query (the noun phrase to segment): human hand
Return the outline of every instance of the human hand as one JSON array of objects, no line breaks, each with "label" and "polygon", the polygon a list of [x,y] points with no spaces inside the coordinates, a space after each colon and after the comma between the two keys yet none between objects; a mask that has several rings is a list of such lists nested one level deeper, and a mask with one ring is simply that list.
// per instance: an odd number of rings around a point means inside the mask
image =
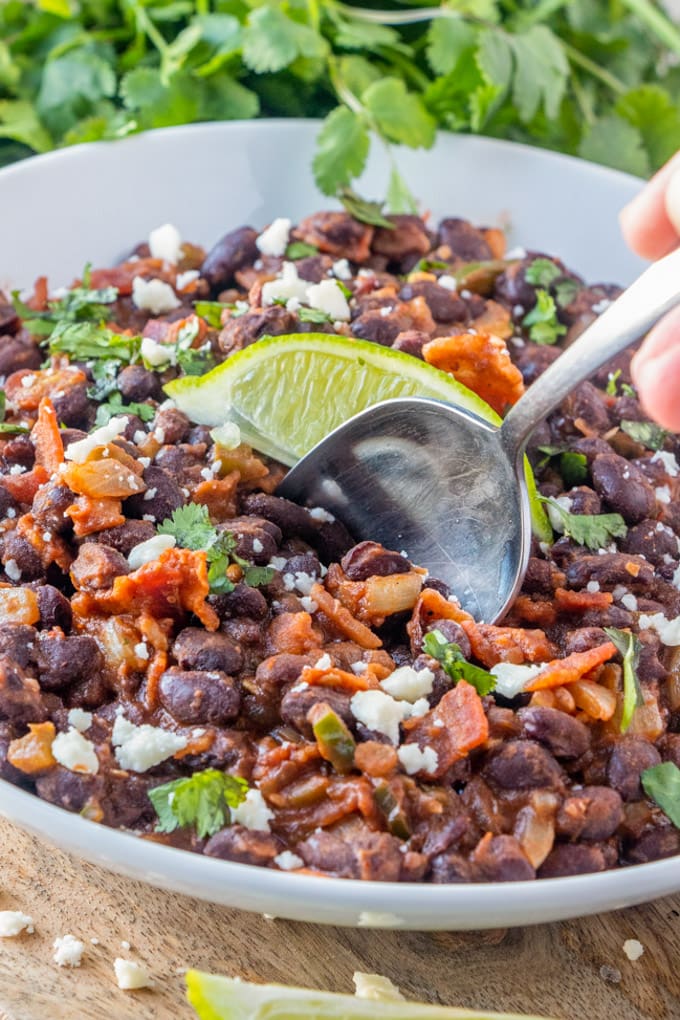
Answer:
[{"label": "human hand", "polygon": [[[632,360],[631,371],[641,404],[647,414],[669,430],[680,431],[680,307],[676,307],[653,328]],[[680,151],[651,179],[647,185],[620,213],[620,223],[625,240],[632,249],[644,258],[658,259],[680,245]]]}]

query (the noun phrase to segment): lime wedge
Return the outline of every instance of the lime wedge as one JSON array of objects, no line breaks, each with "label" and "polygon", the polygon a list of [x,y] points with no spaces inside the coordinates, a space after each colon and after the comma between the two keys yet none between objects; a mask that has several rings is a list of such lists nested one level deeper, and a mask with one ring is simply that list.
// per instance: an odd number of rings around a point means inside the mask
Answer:
[{"label": "lime wedge", "polygon": [[201,1020],[333,1020],[442,1020],[541,1020],[541,1018],[435,1006],[410,1002],[392,1002],[361,999],[352,996],[272,984],[260,985],[191,970],[186,975],[188,999]]},{"label": "lime wedge", "polygon": [[[231,420],[239,425],[243,439],[259,451],[291,466],[331,431],[357,413],[389,398],[420,395],[439,399],[471,411],[490,423],[500,424],[501,419],[489,405],[453,377],[410,355],[369,342],[325,334],[307,333],[265,338],[237,353],[203,376],[185,376],[166,384],[165,391],[194,423],[216,426]],[[544,509],[537,499],[530,471],[526,472],[530,490],[533,530],[541,540],[550,541],[553,535]]]}]

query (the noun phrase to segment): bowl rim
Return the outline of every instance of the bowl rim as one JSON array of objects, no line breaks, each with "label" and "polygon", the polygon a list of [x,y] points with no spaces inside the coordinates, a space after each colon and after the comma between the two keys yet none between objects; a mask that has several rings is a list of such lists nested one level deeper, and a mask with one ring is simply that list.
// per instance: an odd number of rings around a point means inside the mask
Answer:
[{"label": "bowl rim", "polygon": [[[277,916],[333,924],[425,930],[522,925],[578,916],[646,901],[680,889],[680,874],[677,857],[584,875],[506,883],[445,884],[366,881],[274,870],[210,857],[148,840],[128,831],[111,828],[65,810],[2,778],[0,782],[0,815],[28,831],[83,858],[155,885],[242,909],[263,911],[277,903]],[[109,142],[90,142],[35,155],[0,169],[0,185],[56,163],[77,162],[112,146],[131,148],[152,147],[157,136],[183,143],[198,136],[261,133],[315,135],[323,120],[315,118],[264,118],[260,119],[204,122],[155,129]],[[565,163],[578,173],[638,186],[644,182],[628,173],[589,162],[567,154],[492,137],[441,132],[442,140],[484,155],[520,152],[547,171]]]}]

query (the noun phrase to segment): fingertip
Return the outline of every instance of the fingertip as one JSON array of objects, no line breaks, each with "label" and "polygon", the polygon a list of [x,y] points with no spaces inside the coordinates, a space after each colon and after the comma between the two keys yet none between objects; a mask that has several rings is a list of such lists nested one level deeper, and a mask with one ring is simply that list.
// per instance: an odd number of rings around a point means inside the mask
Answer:
[{"label": "fingertip", "polygon": [[633,377],[643,409],[648,416],[656,421],[663,427],[675,432],[680,431],[680,346],[676,346],[652,358],[645,360],[634,359],[632,367]]},{"label": "fingertip", "polygon": [[[667,192],[671,180],[680,192],[680,184],[675,184],[675,176],[680,177],[680,154],[676,154],[635,196],[620,212],[619,221],[624,239],[631,249],[643,258],[656,259],[671,251],[679,242],[679,228],[674,211],[671,215],[667,207]],[[673,210],[677,208],[680,219],[680,194],[676,201],[673,197]]]}]

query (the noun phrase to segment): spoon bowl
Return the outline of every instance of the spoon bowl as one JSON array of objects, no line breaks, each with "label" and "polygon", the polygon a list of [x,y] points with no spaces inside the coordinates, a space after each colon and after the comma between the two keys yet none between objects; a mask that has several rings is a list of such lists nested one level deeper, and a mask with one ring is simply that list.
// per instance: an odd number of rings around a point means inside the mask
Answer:
[{"label": "spoon bowl", "polygon": [[302,504],[321,506],[340,518],[358,541],[372,539],[391,549],[403,550],[410,560],[426,568],[429,574],[446,582],[467,611],[481,621],[493,623],[502,616],[521,586],[528,561],[531,538],[531,523],[524,473],[524,451],[531,432],[567,394],[609,360],[641,337],[663,314],[680,302],[680,252],[679,248],[647,269],[543,374],[509,412],[500,428],[489,424],[471,412],[429,398],[396,398],[362,411],[327,436],[293,467],[277,490],[278,494]]}]

